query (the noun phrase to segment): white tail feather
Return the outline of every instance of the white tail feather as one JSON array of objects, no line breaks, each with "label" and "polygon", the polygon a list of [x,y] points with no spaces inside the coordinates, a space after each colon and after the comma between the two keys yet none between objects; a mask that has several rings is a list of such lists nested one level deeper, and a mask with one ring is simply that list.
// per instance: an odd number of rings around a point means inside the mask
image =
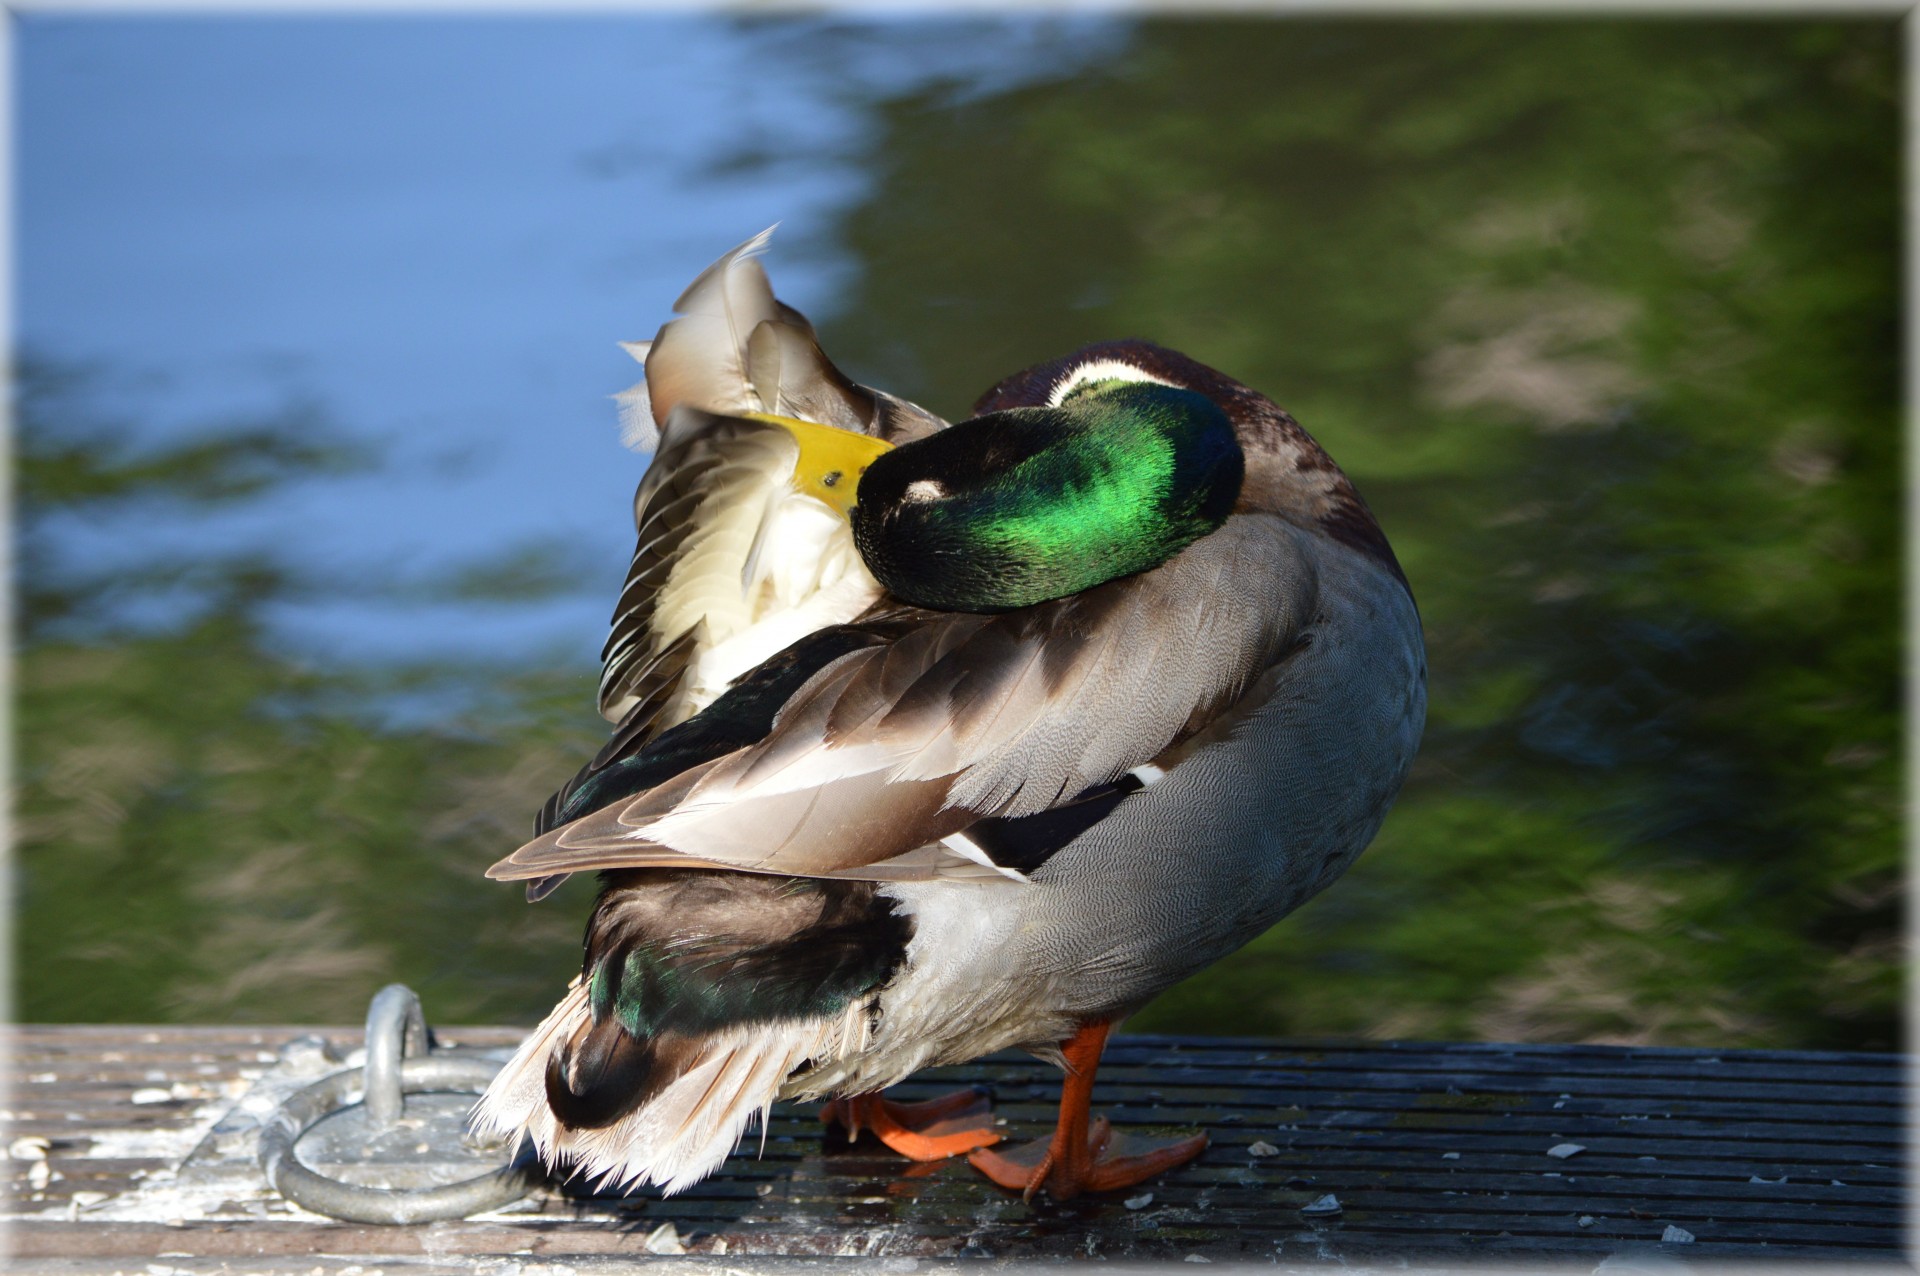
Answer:
[{"label": "white tail feather", "polygon": [[724,1162],[756,1116],[762,1123],[792,1073],[809,1060],[825,1062],[866,1049],[867,1003],[857,1002],[838,1018],[740,1026],[708,1036],[691,1066],[635,1111],[605,1128],[573,1131],[559,1124],[545,1101],[545,1074],[549,1053],[571,1038],[590,1015],[585,987],[576,979],[563,999],[525,1041],[493,1081],[469,1118],[476,1131],[507,1137],[525,1134],[548,1166],[570,1163],[576,1173],[604,1185],[657,1184],[670,1195],[700,1180]]}]

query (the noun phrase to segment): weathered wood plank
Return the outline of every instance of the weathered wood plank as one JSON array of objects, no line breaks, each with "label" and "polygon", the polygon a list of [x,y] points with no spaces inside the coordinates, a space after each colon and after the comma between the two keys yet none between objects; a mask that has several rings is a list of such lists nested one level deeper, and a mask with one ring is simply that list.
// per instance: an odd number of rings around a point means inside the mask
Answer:
[{"label": "weathered wood plank", "polygon": [[[1280,1262],[1598,1256],[1638,1245],[1692,1258],[1894,1258],[1904,1245],[1904,1061],[1896,1056],[1532,1046],[1116,1038],[1101,1074],[1095,1103],[1123,1129],[1207,1129],[1214,1143],[1199,1161],[1126,1196],[1026,1205],[954,1162],[912,1167],[869,1142],[848,1145],[799,1108],[776,1108],[764,1158],[737,1156],[716,1176],[669,1201],[647,1192],[619,1199],[551,1191],[477,1220],[408,1228],[351,1227],[304,1213],[263,1189],[242,1149],[216,1147],[215,1126],[247,1093],[280,1093],[331,1068],[313,1044],[282,1050],[293,1037],[323,1033],[340,1057],[359,1045],[359,1032],[339,1029],[181,1028],[88,1025],[13,1029],[8,1140],[46,1139],[5,1166],[16,1268],[48,1273],[113,1270],[112,1263],[174,1254],[210,1264],[284,1257],[287,1271],[346,1271],[342,1257],[408,1258],[407,1271],[471,1271],[482,1258],[512,1255],[564,1260],[583,1272],[663,1246],[687,1251],[686,1263],[801,1263],[809,1254],[1019,1260],[1053,1257]],[[904,1089],[909,1098],[970,1082],[988,1085],[1011,1138],[1038,1137],[1049,1130],[1060,1085],[1055,1070],[1018,1055],[928,1072]],[[517,1030],[456,1028],[438,1038],[496,1052],[517,1042]],[[1299,1209],[1326,1193],[1339,1197],[1342,1213],[1317,1219]],[[1689,1244],[1661,1244],[1671,1225],[1693,1234]],[[1546,1149],[1569,1141],[1584,1150],[1557,1160]]]}]

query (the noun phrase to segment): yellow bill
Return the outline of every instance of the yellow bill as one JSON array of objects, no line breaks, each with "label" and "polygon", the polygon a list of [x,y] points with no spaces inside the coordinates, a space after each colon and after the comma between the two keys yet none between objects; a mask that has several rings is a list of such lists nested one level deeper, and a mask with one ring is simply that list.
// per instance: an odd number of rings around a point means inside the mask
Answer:
[{"label": "yellow bill", "polygon": [[744,412],[744,417],[780,426],[792,434],[800,448],[793,479],[796,490],[818,499],[847,517],[855,502],[859,478],[870,464],[893,446],[881,440],[851,431],[779,415]]}]

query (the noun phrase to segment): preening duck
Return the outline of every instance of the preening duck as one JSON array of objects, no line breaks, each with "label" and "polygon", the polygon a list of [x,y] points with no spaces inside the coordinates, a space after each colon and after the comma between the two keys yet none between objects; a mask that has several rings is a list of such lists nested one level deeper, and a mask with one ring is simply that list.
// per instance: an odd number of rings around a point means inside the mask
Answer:
[{"label": "preening duck", "polygon": [[[539,890],[573,871],[602,873],[580,977],[489,1088],[476,1123],[531,1139],[546,1160],[610,1182],[682,1188],[714,1170],[774,1100],[833,1098],[826,1114],[922,1160],[962,1153],[1003,1187],[1061,1196],[1127,1186],[1200,1155],[1205,1138],[1127,1146],[1088,1106],[1107,1031],[1160,992],[1256,936],[1337,878],[1374,836],[1411,763],[1425,717],[1425,658],[1415,604],[1386,538],[1344,474],[1293,419],[1262,395],[1178,353],[1139,340],[1096,345],[1002,380],[957,425],[853,383],[830,365],[800,315],[774,300],[754,255],[764,237],[728,254],[696,282],[647,352],[646,408],[661,437],[635,503],[640,542],[608,646],[601,708],[619,723],[607,747],[547,804],[532,840],[488,872]],[[1020,1046],[1069,1070],[1053,1136],[1003,1151],[984,1102],[969,1094],[913,1106],[880,1095],[916,1070]]]}]

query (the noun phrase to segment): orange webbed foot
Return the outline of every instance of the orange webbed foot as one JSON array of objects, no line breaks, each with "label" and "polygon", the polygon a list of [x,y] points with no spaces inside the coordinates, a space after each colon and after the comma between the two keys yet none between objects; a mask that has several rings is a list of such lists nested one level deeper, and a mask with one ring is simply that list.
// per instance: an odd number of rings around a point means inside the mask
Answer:
[{"label": "orange webbed foot", "polygon": [[1056,1147],[1058,1135],[999,1151],[980,1150],[969,1154],[969,1163],[1001,1187],[1020,1191],[1027,1201],[1044,1187],[1055,1200],[1069,1200],[1084,1191],[1107,1191],[1134,1186],[1198,1157],[1210,1143],[1205,1133],[1174,1140],[1156,1139],[1116,1132],[1104,1115],[1091,1121],[1083,1154],[1075,1157]]},{"label": "orange webbed foot", "polygon": [[986,1147],[1000,1140],[985,1093],[970,1089],[919,1102],[895,1102],[875,1093],[833,1100],[821,1109],[821,1120],[846,1127],[850,1139],[857,1139],[863,1129],[872,1131],[887,1146],[914,1161],[934,1161]]},{"label": "orange webbed foot", "polygon": [[1054,1135],[1001,1152],[975,1151],[968,1156],[971,1165],[1000,1186],[1021,1192],[1027,1201],[1043,1187],[1057,1200],[1068,1200],[1084,1191],[1104,1191],[1131,1186],[1198,1157],[1209,1143],[1205,1134],[1170,1141],[1116,1133],[1106,1117],[1092,1118],[1089,1111],[1094,1079],[1111,1023],[1098,1021],[1082,1025],[1060,1048],[1067,1068]]}]

